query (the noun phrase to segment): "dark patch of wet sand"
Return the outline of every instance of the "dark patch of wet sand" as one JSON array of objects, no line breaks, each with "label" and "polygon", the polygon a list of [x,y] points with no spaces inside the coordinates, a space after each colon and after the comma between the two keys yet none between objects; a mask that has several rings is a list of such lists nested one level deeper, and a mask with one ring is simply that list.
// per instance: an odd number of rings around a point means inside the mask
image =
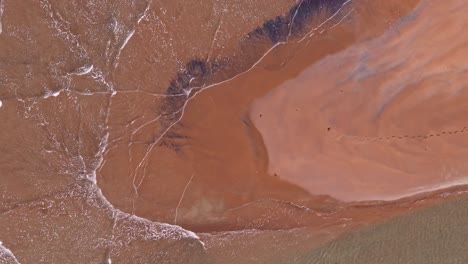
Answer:
[{"label": "dark patch of wet sand", "polygon": [[[167,222],[174,222],[191,230],[199,231],[234,230],[249,228],[264,229],[288,228],[325,223],[329,220],[320,213],[332,214],[346,206],[329,197],[310,194],[300,186],[296,186],[283,180],[281,175],[268,172],[267,156],[260,136],[248,117],[248,111],[251,103],[288,79],[293,78],[313,62],[343,49],[354,43],[364,41],[387,30],[387,23],[380,22],[382,17],[374,17],[373,28],[361,34],[361,20],[371,19],[361,9],[378,7],[363,2],[361,7],[359,3],[348,7],[340,15],[328,21],[317,30],[311,32],[315,34],[298,43],[293,41],[289,44],[277,47],[258,65],[247,73],[233,80],[204,91],[192,100],[184,110],[184,115],[180,123],[172,127],[163,141],[164,145],[155,147],[147,158],[152,161],[146,166],[146,177],[137,179],[142,181],[135,204],[134,213],[146,218]],[[396,21],[402,13],[409,12],[416,2],[411,6],[388,5],[394,8],[401,8],[400,12],[386,14],[390,20]],[[120,202],[126,197],[129,203],[133,197],[132,187],[127,185],[130,195],[123,196],[119,193]],[[153,131],[148,131],[146,136],[150,145]],[[298,210],[303,205],[309,206],[310,211]],[[109,173],[113,171],[110,166],[116,163],[108,163]]]}]

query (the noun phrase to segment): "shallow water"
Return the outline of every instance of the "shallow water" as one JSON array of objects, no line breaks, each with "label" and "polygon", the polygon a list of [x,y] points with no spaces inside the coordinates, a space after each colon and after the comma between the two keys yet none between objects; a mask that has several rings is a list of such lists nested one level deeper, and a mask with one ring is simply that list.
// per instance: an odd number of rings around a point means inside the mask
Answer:
[{"label": "shallow water", "polygon": [[[430,206],[465,196],[465,151],[464,95],[464,12],[467,7],[462,1],[372,1],[362,0],[202,1],[198,2],[164,1],[24,1],[0,0],[0,194],[0,263],[290,263],[294,260],[321,264],[324,252],[340,255],[333,247],[348,235],[372,224],[385,231],[388,220]],[[373,237],[364,231],[356,236]]]}]

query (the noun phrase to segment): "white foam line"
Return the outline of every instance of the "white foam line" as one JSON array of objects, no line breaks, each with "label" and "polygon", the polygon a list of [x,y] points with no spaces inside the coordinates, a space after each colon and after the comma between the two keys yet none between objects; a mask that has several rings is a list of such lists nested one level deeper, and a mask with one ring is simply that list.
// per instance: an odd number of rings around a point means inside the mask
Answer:
[{"label": "white foam line", "polygon": [[114,67],[115,69],[118,65],[118,63],[120,56],[120,55],[122,51],[128,43],[130,39],[131,39],[135,32],[135,29],[132,29],[127,35],[118,51],[116,56],[115,59],[115,63]]},{"label": "white foam line", "polygon": [[157,97],[166,97],[164,98],[186,96],[186,93],[177,94],[171,95],[155,93],[143,90],[116,90],[117,93],[124,94],[138,93],[142,93]]},{"label": "white foam line", "polygon": [[279,42],[273,46],[256,62],[247,70],[233,77],[220,82],[209,85],[205,87],[195,87],[188,90],[188,94],[192,89],[202,89],[197,92],[192,97],[188,97],[183,106],[178,110],[171,114],[176,114],[180,112],[182,113],[178,119],[174,121],[171,125],[169,125],[167,129],[163,131],[161,135],[151,144],[145,155],[135,170],[136,174],[140,168],[146,163],[146,159],[148,158],[149,154],[157,143],[166,135],[168,131],[180,121],[184,115],[185,109],[188,104],[192,99],[196,97],[197,94],[204,90],[229,82],[246,73],[250,71],[254,68],[274,49],[278,46],[285,43],[283,42]]},{"label": "white foam line", "polygon": [[[128,143],[128,150],[129,154],[130,162],[133,160],[132,158],[130,146],[133,144],[133,139],[136,133],[137,133],[147,126],[159,120],[162,116],[163,115],[160,115],[155,118],[143,124],[131,133],[129,145]],[[138,175],[138,169],[135,169],[135,170],[132,176],[132,183],[134,190],[134,196],[132,204],[133,210],[132,214],[133,212],[134,214],[135,206],[135,200],[138,195],[138,190],[140,186],[143,181],[144,175],[143,175],[141,180],[139,184],[136,183],[136,178]]]},{"label": "white foam line", "polygon": [[292,32],[293,24],[294,26],[295,17],[296,17],[298,12],[302,5],[304,0],[301,0],[301,1],[296,10],[291,20],[291,24],[289,28],[289,32],[287,37],[286,42],[288,42]]},{"label": "white foam line", "polygon": [[451,188],[456,187],[468,186],[468,179],[460,179],[449,182],[418,187],[410,189],[409,191],[400,195],[396,195],[384,197],[375,198],[375,199],[370,198],[365,200],[357,200],[352,202],[361,202],[382,201],[387,202],[394,201],[402,199],[421,195],[432,192],[439,191],[447,190]]},{"label": "white foam line", "polygon": [[136,177],[138,173],[138,172],[144,165],[143,170],[143,174],[141,179],[138,185],[136,187],[134,184],[135,189],[135,193],[136,197],[138,194],[137,192],[143,181],[145,177],[146,166],[149,155],[154,147],[166,134],[170,129],[180,121],[184,113],[185,108],[189,99],[184,102],[184,104],[181,109],[177,110],[176,112],[172,113],[172,115],[181,112],[181,117],[174,122],[164,130],[160,136],[152,143],[151,144],[149,148],[146,152],[144,156],[137,166],[135,170],[133,180],[134,178],[134,182],[136,181]]},{"label": "white foam line", "polygon": [[[195,93],[194,96],[190,97],[185,101],[183,106],[172,114],[182,113],[179,118],[172,123],[150,146],[140,163],[136,166],[134,178],[143,165],[145,168],[149,154],[157,143],[161,140],[174,125],[178,124],[184,115],[185,109],[188,104],[191,100],[197,96],[197,94],[205,90],[231,81],[249,72],[254,68],[260,63],[262,62],[265,57],[277,47],[284,44],[286,44],[289,42],[278,42],[265,52],[251,67],[244,71],[230,78],[217,83],[212,84],[205,87],[194,87],[188,90],[188,94],[194,89],[201,89]],[[318,27],[310,31],[306,36],[315,30],[319,28],[338,14],[346,4],[352,1],[348,0],[342,6],[342,7],[329,18],[325,22],[321,23]],[[141,185],[145,175],[143,175],[141,180],[138,186]],[[301,41],[305,39],[304,37]],[[136,191],[139,189],[137,187]]]},{"label": "white foam line", "polygon": [[72,48],[74,48],[81,56],[85,58],[89,58],[88,54],[84,48],[80,44],[77,36],[73,34],[70,30],[70,23],[63,18],[59,12],[54,12],[51,3],[47,0],[40,0],[41,7],[48,13],[49,17],[52,21],[52,26],[58,33],[62,37],[71,44]]},{"label": "white foam line", "polygon": [[100,69],[96,68],[93,68],[91,71],[91,77],[99,82],[100,82],[106,86],[111,95],[112,96],[113,96],[117,93],[113,86],[112,82],[108,82],[105,77],[103,73]]},{"label": "white foam line", "polygon": [[193,232],[185,229],[179,226],[166,223],[158,222],[154,221],[134,215],[132,215],[115,208],[105,197],[102,193],[101,189],[97,185],[93,184],[96,189],[96,193],[97,197],[101,199],[105,206],[109,208],[113,213],[114,217],[121,216],[120,218],[128,219],[131,220],[135,220],[136,222],[145,223],[151,225],[155,224],[159,227],[164,228],[168,228],[175,231],[181,231],[182,238],[192,238],[198,240],[203,246],[204,244],[197,235]]},{"label": "white foam line", "polygon": [[140,15],[137,20],[137,22],[135,26],[133,28],[127,35],[117,53],[115,60],[114,68],[118,67],[120,55],[122,51],[126,46],[130,40],[133,36],[136,30],[136,25],[139,25],[142,20],[147,16],[149,10],[152,3],[152,0],[150,0],[147,5],[144,11]]},{"label": "white foam line", "polygon": [[[196,89],[202,89],[196,93],[192,98],[189,98],[189,100],[193,99],[196,95],[197,94],[206,89],[211,88],[215,86],[221,85],[228,82],[233,80],[249,72],[254,68],[260,63],[262,62],[264,58],[278,46],[283,45],[289,43],[287,42],[278,42],[265,52],[265,54],[261,57],[249,68],[243,72],[240,73],[230,78],[217,83],[212,84],[205,87],[196,87],[191,89],[191,90]],[[315,31],[325,24],[327,22],[334,18],[342,9],[345,5],[352,1],[351,0],[347,0],[342,6],[342,7],[329,18],[326,21],[322,23],[317,27],[310,31],[308,32],[306,36],[310,34],[311,32]],[[305,37],[299,41],[297,42],[299,43],[307,37]]]},{"label": "white foam line", "polygon": [[109,91],[96,91],[98,92],[85,91],[83,92],[74,90],[70,90],[69,92],[84,96],[99,95],[99,94],[102,95],[106,95],[110,94]]},{"label": "white foam line", "polygon": [[3,30],[3,26],[2,21],[4,9],[4,1],[6,0],[0,0],[0,34],[2,34]]},{"label": "white foam line", "polygon": [[261,200],[256,200],[239,206],[227,209],[225,212],[225,213],[231,211],[238,210],[251,205],[259,203],[270,202],[285,204],[286,204],[294,208],[306,211],[312,212],[319,216],[322,216],[322,214],[314,210],[313,210],[306,206],[297,204],[293,202],[285,200],[273,199],[259,199]]},{"label": "white foam line", "polygon": [[150,8],[151,3],[152,5],[152,0],[148,1],[148,3],[144,11],[139,17],[137,21],[137,24],[141,24],[140,23],[147,15]]},{"label": "white foam line", "polygon": [[144,128],[149,125],[157,121],[161,118],[162,115],[160,115],[155,118],[149,121],[144,123],[138,127],[131,133],[130,142],[129,144],[132,144],[132,141],[135,135],[136,134]]},{"label": "white foam line", "polygon": [[320,34],[324,32],[325,30],[329,30],[334,28],[342,23],[354,10],[354,8],[352,9],[345,15],[335,24],[329,28],[327,29],[322,30],[320,33]]},{"label": "white foam line", "polygon": [[94,66],[94,65],[90,64],[92,65],[85,65],[79,68],[70,74],[68,75],[73,75],[80,76],[88,74],[93,70]]},{"label": "white foam line", "polygon": [[124,49],[128,42],[134,34],[135,33],[135,29],[131,30],[125,39],[120,49],[120,50]]},{"label": "white foam line", "polygon": [[17,263],[20,264],[20,263],[16,257],[12,252],[12,251],[7,248],[8,247],[3,246],[3,244],[1,240],[0,243],[0,261],[5,258],[4,256],[6,256],[7,259],[8,257]]},{"label": "white foam line", "polygon": [[192,173],[192,174],[184,189],[180,198],[177,206],[175,211],[174,224],[175,225],[177,225],[178,210],[182,202],[186,192],[188,188],[188,187],[192,181],[194,177],[195,173]]},{"label": "white foam line", "polygon": [[[130,218],[133,218],[139,221],[148,222],[152,224],[157,224],[162,227],[169,227],[179,229],[185,235],[196,239],[203,244],[203,243],[196,234],[179,226],[165,223],[154,222],[147,219],[125,213],[115,208],[105,197],[96,182],[96,172],[101,168],[104,163],[104,153],[107,148],[109,135],[108,128],[108,124],[110,113],[111,101],[116,92],[111,85],[107,83],[101,71],[95,69],[91,69],[91,74],[97,79],[108,85],[112,93],[109,99],[109,103],[105,120],[106,128],[107,131],[100,143],[98,152],[95,156],[99,157],[95,168],[89,178],[96,190],[97,196],[114,212],[118,212]],[[176,114],[181,113],[178,119],[168,126],[158,138],[150,146],[145,155],[135,170],[134,187],[135,185],[135,179],[139,169],[144,165],[146,169],[146,164],[149,154],[157,143],[167,134],[169,130],[181,120],[184,115],[186,107],[190,101],[200,92],[206,89],[210,88],[229,82],[246,73],[251,71],[254,68],[272,51],[278,46],[288,42],[279,42],[266,51],[266,53],[255,62],[250,68],[243,72],[221,82],[215,83],[205,87],[196,87],[189,90],[200,89],[193,97],[188,97],[183,106],[172,114]],[[186,191],[194,176],[194,173],[185,187],[178,205],[179,208]],[[133,33],[129,34],[123,46],[124,47],[134,33],[134,30]],[[141,186],[144,178],[144,174],[143,176],[137,187]],[[141,21],[142,18],[138,20]]]},{"label": "white foam line", "polygon": [[263,201],[265,200],[258,200],[250,202],[249,202],[239,206],[226,209],[224,213],[224,214],[230,211],[238,210],[253,204],[258,203]]},{"label": "white foam line", "polygon": [[134,219],[140,222],[151,224],[154,224],[162,228],[165,227],[175,231],[180,231],[183,236],[181,237],[188,237],[193,238],[199,241],[204,248],[204,244],[196,234],[179,226],[175,225],[171,225],[166,223],[156,222],[151,221],[147,219],[143,218],[123,212],[112,205],[102,193],[102,191],[97,184],[96,177],[96,172],[101,169],[104,163],[104,154],[108,146],[109,134],[109,129],[108,125],[110,113],[111,104],[112,100],[112,94],[109,98],[109,104],[107,110],[105,121],[106,129],[106,133],[101,140],[97,154],[98,160],[93,171],[88,179],[92,184],[95,189],[96,194],[113,213],[113,215],[120,214],[129,219]]},{"label": "white foam line", "polygon": [[[104,158],[103,154],[107,148],[108,144],[107,144],[109,136],[109,132],[107,132],[101,141],[98,153],[97,154],[99,160],[95,170],[90,180],[93,184],[97,190],[97,194],[105,203],[113,211],[122,214],[129,218],[132,218],[138,221],[154,224],[156,224],[161,227],[165,227],[180,231],[185,237],[189,237],[195,239],[204,247],[205,247],[204,243],[200,239],[194,232],[185,229],[179,226],[165,223],[158,222],[154,222],[144,218],[139,217],[133,214],[125,213],[115,208],[105,197],[96,182],[96,171],[102,167],[104,163]],[[108,119],[110,115],[110,107],[112,96],[108,99],[110,100],[108,108],[106,117],[105,124],[108,124]],[[143,177],[137,188],[142,184]],[[134,201],[133,202],[133,211],[134,209]],[[135,186],[135,179],[134,181],[134,188]],[[108,127],[105,129],[108,131]],[[166,130],[164,134],[168,131]]]},{"label": "white foam line", "polygon": [[[69,43],[72,52],[76,51],[81,57],[91,60],[91,59],[87,51],[80,44],[79,40],[77,36],[71,32],[70,27],[70,23],[63,18],[59,12],[54,12],[51,3],[47,0],[40,0],[40,5],[48,15],[52,22],[51,26],[56,30],[59,36],[60,36]],[[112,84],[106,80],[102,71],[96,67],[93,66],[87,74],[91,73],[92,78],[104,84],[112,95],[116,94]],[[1,1],[5,0],[0,0]]]},{"label": "white foam line", "polygon": [[59,90],[55,92],[51,92],[50,90],[48,91],[46,91],[46,92],[43,96],[42,98],[46,99],[50,97],[55,97],[59,96],[62,91],[63,90]]},{"label": "white foam line", "polygon": [[300,43],[304,40],[314,35],[317,30],[318,30],[327,23],[340,13],[343,8],[349,3],[353,0],[349,0],[342,4],[342,5],[335,13],[319,25],[307,33],[303,38],[298,41],[298,43]]},{"label": "white foam line", "polygon": [[[188,100],[186,100],[182,108],[171,114],[173,115],[182,112],[181,116],[177,121],[173,123],[165,130],[163,132],[159,138],[157,139],[152,143],[142,159],[139,163],[133,174],[133,185],[134,189],[133,208],[133,212],[131,213],[134,213],[135,209],[135,200],[137,196],[138,198],[138,191],[145,178],[146,175],[147,159],[149,155],[154,147],[174,125],[178,123],[183,115]],[[138,184],[136,184],[136,177],[138,176],[138,172],[142,167],[143,165],[143,174]]]}]

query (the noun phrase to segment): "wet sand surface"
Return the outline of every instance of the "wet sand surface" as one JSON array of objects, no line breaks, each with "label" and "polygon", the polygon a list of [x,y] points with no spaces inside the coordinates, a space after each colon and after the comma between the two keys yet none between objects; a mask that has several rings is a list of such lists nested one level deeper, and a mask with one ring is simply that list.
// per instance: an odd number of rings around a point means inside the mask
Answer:
[{"label": "wet sand surface", "polygon": [[255,103],[252,113],[253,122],[260,132],[267,147],[270,161],[269,169],[289,181],[306,189],[311,193],[329,195],[342,201],[391,200],[434,189],[465,183],[467,170],[465,163],[468,127],[465,118],[468,109],[462,102],[467,94],[464,90],[466,69],[464,58],[468,51],[464,48],[465,40],[457,37],[464,26],[463,11],[455,12],[448,7],[459,3],[445,3],[441,6],[434,3],[422,3],[411,17],[407,17],[383,36],[358,45],[324,59],[305,70],[295,78],[285,82],[269,94]]},{"label": "wet sand surface", "polygon": [[[464,258],[460,247],[438,247],[436,243],[457,243],[462,231],[451,241],[448,234],[456,233],[455,223],[463,223],[468,217],[459,212],[465,203],[466,143],[465,67],[464,13],[468,7],[463,1],[372,1],[362,0],[202,1],[198,2],[164,1],[20,1],[0,0],[0,196],[0,263],[367,263],[400,261],[384,257],[385,237],[397,238],[411,245],[425,239],[435,244],[420,247],[421,257],[404,263],[440,259],[422,252],[436,248],[441,255],[450,254],[450,264]],[[428,230],[451,226],[440,242]],[[415,224],[415,234],[398,235]],[[405,249],[392,242],[396,252]],[[434,216],[445,210],[447,218]],[[382,239],[381,247],[370,243]]]}]

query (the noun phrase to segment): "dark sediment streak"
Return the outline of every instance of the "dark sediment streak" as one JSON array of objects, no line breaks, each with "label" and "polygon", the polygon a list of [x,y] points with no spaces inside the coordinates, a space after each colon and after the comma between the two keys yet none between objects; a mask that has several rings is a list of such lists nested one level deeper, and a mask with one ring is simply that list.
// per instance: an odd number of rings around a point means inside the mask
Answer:
[{"label": "dark sediment streak", "polygon": [[182,115],[181,110],[184,106],[187,100],[193,96],[205,86],[228,79],[229,79],[242,72],[248,70],[266,51],[279,42],[285,42],[290,38],[295,38],[304,34],[314,19],[320,14],[326,13],[331,15],[337,12],[348,0],[303,0],[292,7],[287,13],[278,16],[263,23],[263,25],[255,29],[246,35],[241,41],[241,45],[247,50],[256,42],[260,40],[269,40],[270,44],[264,47],[260,52],[256,51],[257,54],[253,54],[252,58],[248,56],[240,57],[236,56],[214,60],[206,60],[198,58],[193,59],[187,63],[184,67],[171,81],[166,91],[167,97],[161,107],[161,113],[167,117],[160,120],[163,127],[168,127]]},{"label": "dark sediment streak", "polygon": [[303,34],[312,19],[322,12],[324,11],[331,14],[335,13],[347,2],[343,0],[304,0],[292,7],[286,15],[278,16],[275,18],[265,22],[262,26],[247,34],[252,37],[268,37],[273,44],[286,41],[290,35],[295,36]]}]

